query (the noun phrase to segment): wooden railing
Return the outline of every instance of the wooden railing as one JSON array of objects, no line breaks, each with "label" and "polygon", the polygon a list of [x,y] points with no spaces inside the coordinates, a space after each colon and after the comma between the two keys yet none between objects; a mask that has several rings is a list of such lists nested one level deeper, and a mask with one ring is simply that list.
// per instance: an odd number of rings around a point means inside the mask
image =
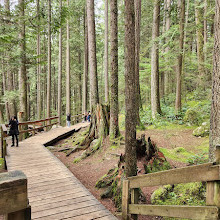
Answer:
[{"label": "wooden railing", "polygon": [[19,171],[12,171],[14,172],[9,172],[0,174],[0,215],[5,215],[7,220],[31,220],[31,208],[28,203],[27,186],[27,178],[23,172]]},{"label": "wooden railing", "polygon": [[[129,177],[123,181],[122,202],[122,214],[123,220],[128,220],[131,213],[133,219],[137,219],[137,215],[145,215],[156,216],[171,217],[192,219],[205,220],[216,220],[220,219],[220,161],[220,146],[216,146],[216,163],[208,163],[200,165],[192,166],[164,171],[156,173],[148,174],[139,176]],[[191,182],[207,182],[206,202],[206,206],[184,206],[162,205],[148,205],[138,204],[137,193],[139,187],[145,187],[158,186],[170,184],[190,183]]]}]

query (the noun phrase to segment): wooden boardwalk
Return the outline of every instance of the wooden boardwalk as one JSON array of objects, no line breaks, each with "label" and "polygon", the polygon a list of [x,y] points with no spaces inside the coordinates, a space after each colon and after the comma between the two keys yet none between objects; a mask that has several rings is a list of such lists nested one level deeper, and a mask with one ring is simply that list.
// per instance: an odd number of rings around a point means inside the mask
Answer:
[{"label": "wooden boardwalk", "polygon": [[32,210],[32,219],[40,219],[51,220],[64,219],[87,220],[91,219],[106,220],[116,220],[117,218],[110,213],[77,179],[62,162],[57,159],[44,145],[59,136],[76,129],[89,125],[85,123],[81,123],[69,128],[56,128],[29,138],[19,143],[19,147],[8,147],[7,165],[8,171],[20,170],[24,172],[28,179],[28,194],[29,200]]}]

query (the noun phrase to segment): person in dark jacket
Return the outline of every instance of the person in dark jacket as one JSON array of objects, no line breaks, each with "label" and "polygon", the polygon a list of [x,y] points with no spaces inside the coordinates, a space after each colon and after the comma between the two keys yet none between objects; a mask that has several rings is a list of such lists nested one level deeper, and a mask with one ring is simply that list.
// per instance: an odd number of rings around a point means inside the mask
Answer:
[{"label": "person in dark jacket", "polygon": [[14,116],[10,119],[9,124],[10,129],[9,131],[9,135],[13,136],[12,137],[12,143],[11,147],[15,146],[14,145],[14,138],[16,138],[16,147],[18,147],[18,134],[19,136],[18,124],[19,124],[16,116]]}]

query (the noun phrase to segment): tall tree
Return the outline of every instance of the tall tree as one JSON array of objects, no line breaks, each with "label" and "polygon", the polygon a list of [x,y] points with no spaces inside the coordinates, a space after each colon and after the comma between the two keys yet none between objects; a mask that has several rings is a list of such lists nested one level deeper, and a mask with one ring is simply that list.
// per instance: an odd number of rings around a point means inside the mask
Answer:
[{"label": "tall tree", "polygon": [[134,4],[134,0],[125,0],[125,107],[126,111],[125,116],[125,165],[126,176],[133,176],[137,174],[137,168],[136,147],[136,111],[134,107],[136,102],[135,83],[135,19]]},{"label": "tall tree", "polygon": [[87,111],[87,107],[88,97],[87,92],[88,94],[88,32],[87,19],[87,15],[86,8],[85,6],[84,19],[84,66],[83,83],[82,101],[82,113],[86,113]]},{"label": "tall tree", "polygon": [[105,0],[105,45],[104,49],[105,47],[104,54],[104,65],[105,81],[105,102],[108,103],[109,101],[109,81],[108,76],[109,78],[108,73],[108,0]]},{"label": "tall tree", "polygon": [[37,3],[37,58],[38,56],[37,61],[37,118],[40,119],[41,117],[41,76],[41,66],[40,61],[41,63],[40,56],[41,53],[40,48],[41,47],[40,40],[40,7],[39,0],[37,0],[36,5]]},{"label": "tall tree", "polygon": [[[69,17],[67,20],[66,33],[67,31],[66,44],[66,114],[70,114],[71,113],[71,109],[70,92],[70,32],[69,21]],[[69,0],[67,0],[67,6],[69,9]]]},{"label": "tall tree", "polygon": [[159,35],[160,17],[160,0],[154,0],[153,22],[152,33],[152,38],[153,42],[151,54],[151,104],[152,116],[154,119],[159,112],[160,115],[161,111],[160,105],[159,86],[159,44],[158,39]]},{"label": "tall tree", "polygon": [[94,4],[94,0],[87,0],[87,10],[88,30],[88,38],[89,58],[89,62],[90,82],[90,89],[91,105],[94,106],[98,103],[99,103],[98,84],[97,71],[97,67],[96,48],[96,42],[95,27],[95,23]]},{"label": "tall tree", "polygon": [[25,12],[25,4],[24,0],[20,0],[18,1],[19,5],[20,13],[19,27],[20,31],[19,37],[20,55],[20,59],[19,80],[20,99],[20,111],[23,112],[23,116],[22,118],[25,122],[27,119],[27,85],[26,66],[26,49],[25,30],[25,18],[24,20]]},{"label": "tall tree", "polygon": [[111,59],[111,84],[110,89],[111,87],[110,106],[110,138],[114,139],[115,138],[119,136],[120,132],[119,133],[118,116],[119,111],[118,102],[118,15],[117,0],[111,0],[110,3],[110,9],[111,29],[110,33],[111,49],[110,55]]},{"label": "tall tree", "polygon": [[182,79],[181,81],[182,74],[183,56],[184,35],[184,30],[185,12],[185,0],[178,0],[178,5],[179,23],[179,50],[177,68],[177,78],[176,95],[176,101],[175,108],[177,112],[181,110],[181,87]]},{"label": "tall tree", "polygon": [[47,83],[47,118],[49,118],[51,113],[50,110],[51,112],[51,0],[48,0],[48,66]]},{"label": "tall tree", "polygon": [[58,109],[59,123],[61,126],[62,107],[62,100],[61,102],[62,98],[62,25],[61,21],[62,15],[62,0],[60,0],[60,21],[59,38],[59,58],[58,75]]},{"label": "tall tree", "polygon": [[201,4],[203,4],[203,1],[199,0],[195,0],[195,12],[196,30],[196,34],[197,50],[198,68],[199,75],[199,79],[198,86],[202,86],[204,89],[205,66],[204,68],[204,39],[203,35],[204,29],[203,14],[204,16],[203,9],[205,9],[201,7]]},{"label": "tall tree", "polygon": [[[166,31],[167,33],[170,29],[171,25],[171,0],[166,0],[165,3],[166,4],[165,7],[165,17]],[[170,79],[169,81],[170,71],[168,70],[167,69],[164,75],[164,91],[165,95],[168,95],[169,93],[170,81],[169,83]],[[170,47],[167,45],[165,48],[165,54],[167,55],[169,53]],[[166,39],[166,43],[168,43],[170,38],[168,36]],[[167,56],[166,57],[166,62],[168,65],[169,61],[169,60]]]},{"label": "tall tree", "polygon": [[[13,85],[13,76],[12,69],[10,63],[10,57],[9,50],[5,51],[5,53],[6,64],[8,64],[4,67],[6,67],[7,77],[7,91],[11,92],[12,91],[14,90]],[[10,116],[16,115],[16,111],[14,99],[12,98],[9,99],[8,108]],[[4,0],[5,14],[5,19],[11,20],[10,19],[10,1],[8,0]],[[10,29],[10,25],[8,25],[9,27]]]},{"label": "tall tree", "polygon": [[136,110],[136,120],[138,126],[140,124],[140,120],[139,111],[141,100],[140,91],[139,74],[139,69],[140,51],[140,36],[141,18],[141,0],[135,0],[135,68],[136,92],[136,97],[137,95],[136,102],[136,106],[135,104]]},{"label": "tall tree", "polygon": [[220,30],[219,26],[220,20],[220,1],[216,0],[215,13],[215,23],[214,28],[215,32],[214,41],[214,45],[213,64],[212,85],[212,98],[211,113],[210,124],[210,128],[209,155],[209,160],[213,162],[214,160],[215,162],[215,151],[216,145],[220,143],[220,95],[219,97],[220,89]]}]

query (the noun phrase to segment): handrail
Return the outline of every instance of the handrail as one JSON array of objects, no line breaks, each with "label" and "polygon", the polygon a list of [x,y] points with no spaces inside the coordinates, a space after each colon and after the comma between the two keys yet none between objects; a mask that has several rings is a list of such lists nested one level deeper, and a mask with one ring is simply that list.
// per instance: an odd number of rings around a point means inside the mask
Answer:
[{"label": "handrail", "polygon": [[[123,220],[127,220],[129,214],[132,214],[134,219],[136,219],[138,214],[145,215],[150,215],[167,217],[171,217],[193,219],[203,219],[218,220],[220,213],[220,145],[216,147],[216,162],[181,168],[143,175],[137,176],[129,177],[123,181],[122,200],[122,216]],[[206,206],[178,206],[156,205],[148,205],[138,204],[138,187],[147,187],[165,185],[170,184],[174,184],[194,182],[202,182],[200,181],[207,182]],[[131,203],[129,203],[130,193],[131,191]]]}]

